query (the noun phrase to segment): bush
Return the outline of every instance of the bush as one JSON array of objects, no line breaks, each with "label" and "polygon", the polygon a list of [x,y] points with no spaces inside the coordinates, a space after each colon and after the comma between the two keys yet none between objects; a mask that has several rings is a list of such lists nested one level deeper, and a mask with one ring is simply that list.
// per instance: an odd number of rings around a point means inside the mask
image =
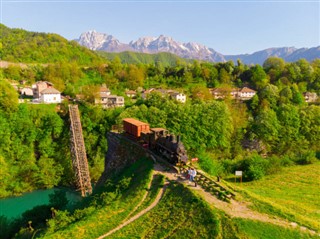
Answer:
[{"label": "bush", "polygon": [[269,165],[269,161],[266,159],[265,159],[258,155],[253,155],[253,156],[244,160],[241,166],[241,168],[244,172],[244,179],[251,181],[252,180],[258,180],[262,178],[262,177],[266,175]]},{"label": "bush", "polygon": [[297,165],[298,164],[299,164],[303,165],[315,163],[317,161],[316,154],[314,151],[304,151],[306,152],[299,153],[296,158]]},{"label": "bush", "polygon": [[204,153],[200,153],[199,156],[199,164],[202,170],[213,176],[217,176],[222,174],[224,172],[224,168],[220,161],[212,159],[208,154]]}]

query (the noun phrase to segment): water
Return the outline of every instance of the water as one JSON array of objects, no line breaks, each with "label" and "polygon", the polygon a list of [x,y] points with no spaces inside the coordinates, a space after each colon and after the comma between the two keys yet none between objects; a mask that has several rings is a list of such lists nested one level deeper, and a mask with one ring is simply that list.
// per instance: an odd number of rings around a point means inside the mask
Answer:
[{"label": "water", "polygon": [[69,200],[69,204],[75,202],[82,200],[80,194],[76,192],[69,189],[63,188],[56,188],[54,189],[38,190],[28,193],[26,193],[18,197],[12,197],[0,199],[0,216],[6,216],[9,220],[20,216],[24,212],[31,209],[36,206],[40,205],[49,204],[49,195],[54,193],[57,190],[61,190],[66,192],[67,199]]}]

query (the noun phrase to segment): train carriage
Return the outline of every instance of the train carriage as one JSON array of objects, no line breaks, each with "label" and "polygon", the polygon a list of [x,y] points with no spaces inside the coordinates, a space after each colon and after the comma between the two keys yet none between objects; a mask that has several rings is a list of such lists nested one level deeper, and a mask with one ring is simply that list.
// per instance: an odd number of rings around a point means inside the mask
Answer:
[{"label": "train carriage", "polygon": [[149,124],[140,121],[132,118],[127,118],[123,120],[124,131],[127,136],[133,137],[136,141],[141,142],[148,148],[153,151],[157,152],[164,156],[169,162],[173,164],[180,163],[187,163],[188,159],[187,152],[183,144],[180,139],[180,136],[175,137],[173,134],[169,134],[168,130],[161,128],[150,128]]}]

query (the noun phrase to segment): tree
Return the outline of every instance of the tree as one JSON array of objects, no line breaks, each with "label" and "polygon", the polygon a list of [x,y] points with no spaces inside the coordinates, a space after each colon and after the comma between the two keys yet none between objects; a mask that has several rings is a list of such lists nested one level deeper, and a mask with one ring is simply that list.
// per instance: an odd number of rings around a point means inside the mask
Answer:
[{"label": "tree", "polygon": [[192,98],[194,99],[209,100],[213,98],[212,94],[209,91],[207,87],[203,86],[199,86],[201,85],[193,87],[191,91],[192,93]]},{"label": "tree", "polygon": [[54,159],[45,157],[44,156],[39,159],[37,163],[39,168],[37,174],[36,172],[37,183],[39,187],[50,188],[57,186],[61,179],[62,171],[63,171],[62,167],[58,164],[55,163]]},{"label": "tree", "polygon": [[253,132],[257,135],[258,139],[262,140],[267,146],[271,147],[276,145],[279,137],[280,124],[276,114],[272,109],[267,109],[265,110],[261,110],[256,117],[253,124]]},{"label": "tree", "polygon": [[143,86],[143,82],[145,77],[144,72],[145,71],[141,68],[139,68],[135,65],[131,65],[133,64],[129,65],[128,71],[127,80],[126,84],[129,89],[136,89],[139,87]]},{"label": "tree", "polygon": [[222,68],[219,73],[219,79],[221,84],[226,84],[230,85],[231,83],[231,75],[223,68]]},{"label": "tree", "polygon": [[265,87],[268,84],[269,80],[266,74],[263,69],[260,65],[256,65],[250,69],[251,71],[251,76],[250,80],[255,89],[261,89]]},{"label": "tree", "polygon": [[4,80],[0,80],[0,109],[5,111],[8,112],[12,112],[17,110],[18,106],[18,94],[14,88],[6,81]]},{"label": "tree", "polygon": [[279,101],[281,104],[285,104],[290,103],[293,97],[292,91],[291,91],[290,87],[287,86],[285,87],[281,90],[279,94],[280,96]]},{"label": "tree", "polygon": [[273,69],[279,72],[283,71],[283,70],[285,66],[285,62],[282,58],[276,57],[270,57],[266,59],[263,64],[263,68],[268,72],[269,70]]},{"label": "tree", "polygon": [[300,135],[304,136],[308,141],[311,147],[316,148],[314,149],[320,151],[320,106],[312,105],[311,106],[307,106],[301,109],[300,110],[299,114],[300,114],[301,127],[300,128]]},{"label": "tree", "polygon": [[297,147],[297,143],[299,138],[300,122],[299,112],[297,106],[285,104],[278,108],[277,116],[280,124],[279,137],[279,143],[277,149],[280,152],[284,152],[290,150]]},{"label": "tree", "polygon": [[268,101],[269,104],[271,108],[275,108],[277,107],[277,103],[279,98],[279,92],[278,87],[275,86],[271,84],[266,85],[261,91],[259,96],[260,100],[264,100]]}]

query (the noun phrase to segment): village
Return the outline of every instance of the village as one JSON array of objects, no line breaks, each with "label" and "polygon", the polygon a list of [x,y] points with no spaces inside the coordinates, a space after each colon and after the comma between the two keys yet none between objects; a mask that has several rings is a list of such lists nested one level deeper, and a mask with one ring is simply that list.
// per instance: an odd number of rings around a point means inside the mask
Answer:
[{"label": "village", "polygon": [[[15,83],[11,85],[18,91],[20,96],[19,99],[19,103],[44,104],[54,104],[61,103],[64,99],[72,100],[70,96],[61,94],[54,86],[51,82],[45,81],[39,81],[29,86],[20,87]],[[247,87],[239,88],[232,88],[221,87],[217,88],[208,88],[208,90],[214,99],[221,99],[230,98],[236,100],[244,101],[252,99],[257,92],[254,90]],[[167,96],[171,99],[184,104],[187,100],[186,94],[172,89],[163,89],[149,88],[151,89],[131,90],[127,90],[124,92],[127,97],[131,99],[135,99],[139,96],[143,99],[147,99],[151,93],[157,93],[163,96]],[[94,100],[94,104],[100,105],[104,108],[125,107],[125,97],[111,94],[111,90],[105,86],[100,86]],[[318,98],[316,93],[306,92],[303,94],[305,102],[309,103],[316,102]],[[80,101],[85,101],[84,95],[78,94],[73,100]],[[19,82],[23,84],[25,82]]]}]

